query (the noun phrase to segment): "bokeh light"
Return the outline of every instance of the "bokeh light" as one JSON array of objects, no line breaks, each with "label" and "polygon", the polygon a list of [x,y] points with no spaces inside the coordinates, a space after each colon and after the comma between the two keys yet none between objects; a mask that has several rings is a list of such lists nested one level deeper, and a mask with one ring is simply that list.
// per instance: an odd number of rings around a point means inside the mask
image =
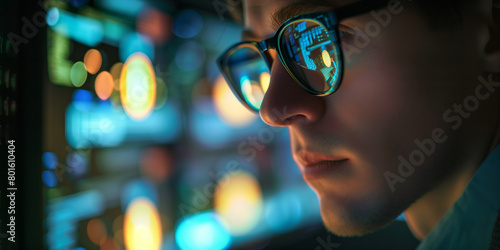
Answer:
[{"label": "bokeh light", "polygon": [[44,152],[42,156],[42,162],[44,166],[48,169],[54,169],[57,167],[58,163],[58,159],[54,152]]},{"label": "bokeh light", "polygon": [[100,249],[103,250],[119,250],[121,249],[118,243],[114,238],[110,237],[105,237],[100,243]]},{"label": "bokeh light", "polygon": [[98,97],[102,100],[107,100],[111,95],[113,91],[114,85],[113,77],[112,76],[109,72],[105,71],[104,71],[100,73],[99,73],[96,79],[95,84],[95,91]]},{"label": "bokeh light", "polygon": [[92,102],[92,95],[89,91],[80,89],[76,89],[73,93],[72,98],[73,102],[83,102],[88,103]]},{"label": "bokeh light", "polygon": [[172,154],[168,150],[161,148],[151,148],[145,150],[142,155],[141,160],[141,170],[144,176],[148,177],[149,179],[158,184],[165,180],[172,172],[173,158]]},{"label": "bokeh light", "polygon": [[128,125],[123,121],[126,119],[123,112],[116,109],[108,102],[89,103],[83,102],[74,102],[66,107],[65,120],[65,133],[67,143],[73,148],[78,149],[92,147],[108,147],[115,146],[124,141],[127,134]]},{"label": "bokeh light", "polygon": [[122,15],[126,17],[135,17],[145,8],[149,5],[147,1],[141,0],[129,0],[125,1],[121,0],[93,0],[95,7],[96,5],[99,9],[103,9],[119,15]]},{"label": "bokeh light", "polygon": [[86,90],[80,89],[76,89],[73,93],[72,98],[74,107],[79,110],[83,111],[88,110],[90,109],[92,105],[92,101],[93,97],[92,93]]},{"label": "bokeh light", "polygon": [[260,218],[262,210],[262,198],[261,189],[257,181],[254,176],[245,171],[238,170],[227,174],[221,181],[216,189],[214,201],[214,206],[216,211],[227,224],[228,230],[232,235],[243,235],[249,233],[257,224]]},{"label": "bokeh light", "polygon": [[59,10],[56,8],[53,7],[48,10],[46,18],[47,25],[52,26],[56,24],[59,19]]},{"label": "bokeh light", "polygon": [[144,250],[142,249],[153,250],[160,249],[162,236],[162,232],[159,215],[156,208],[152,202],[146,198],[141,197],[134,200],[127,209],[124,219],[124,226],[125,246],[131,250]]},{"label": "bokeh light", "polygon": [[191,38],[197,35],[202,30],[203,24],[203,20],[201,16],[197,12],[193,10],[182,10],[174,20],[173,29],[174,34],[181,38],[185,38],[186,39]]},{"label": "bokeh light", "polygon": [[100,52],[98,50],[94,49],[89,49],[84,56],[84,63],[87,71],[91,74],[96,74],[99,70],[101,68],[102,62],[102,56]]},{"label": "bokeh light", "polygon": [[57,186],[58,183],[58,179],[56,174],[51,170],[44,170],[42,173],[42,180],[45,186],[49,187],[53,187]]},{"label": "bokeh light", "polygon": [[119,90],[119,83],[121,72],[123,67],[123,63],[122,62],[118,62],[114,64],[113,65],[111,68],[110,73],[113,78],[114,82],[114,90]]},{"label": "bokeh light", "polygon": [[85,82],[87,78],[87,70],[84,63],[80,61],[76,62],[75,62],[71,68],[70,73],[70,77],[72,84],[76,87],[81,87]]},{"label": "bokeh light", "polygon": [[68,167],[71,171],[68,171],[69,174],[74,177],[77,178],[84,176],[87,172],[88,170],[88,166],[87,159],[81,154],[77,152],[70,152],[66,157],[66,163]]},{"label": "bokeh light", "polygon": [[100,20],[86,16],[77,14],[63,9],[50,9],[48,14],[46,20],[50,28],[60,34],[66,37],[77,41],[90,47],[94,47],[103,41],[104,35],[103,25]]},{"label": "bokeh light", "polygon": [[159,44],[163,43],[170,38],[171,34],[171,19],[168,15],[157,9],[149,7],[143,10],[137,19],[137,30],[141,33],[146,35],[151,38],[154,43]]},{"label": "bokeh light", "polygon": [[102,220],[97,218],[92,218],[94,219],[89,220],[87,224],[87,234],[89,238],[94,244],[99,245],[103,239],[105,239],[107,235],[106,227]]},{"label": "bokeh light", "polygon": [[246,107],[244,107],[234,95],[221,74],[215,81],[213,92],[213,100],[216,110],[217,114],[228,124],[234,127],[240,127],[245,126],[249,124],[257,118],[257,115],[248,110]]},{"label": "bokeh light", "polygon": [[175,240],[180,249],[187,250],[196,250],[207,249],[213,250],[226,249],[229,245],[231,241],[231,236],[223,226],[220,217],[215,213],[211,211],[191,215],[185,218],[179,223],[175,233]]},{"label": "bokeh light", "polygon": [[156,90],[156,77],[151,63],[148,57],[139,52],[130,56],[124,64],[120,78],[120,93],[121,101],[126,112],[132,119],[141,120],[147,117],[151,112],[155,104]]}]

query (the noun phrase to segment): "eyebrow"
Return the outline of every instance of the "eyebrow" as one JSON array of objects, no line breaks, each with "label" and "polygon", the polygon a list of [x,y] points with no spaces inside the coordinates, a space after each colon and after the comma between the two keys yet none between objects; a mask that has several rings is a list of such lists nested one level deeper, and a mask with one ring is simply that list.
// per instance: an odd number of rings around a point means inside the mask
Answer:
[{"label": "eyebrow", "polygon": [[[283,23],[289,19],[298,15],[310,12],[317,11],[322,8],[338,8],[339,6],[331,3],[327,3],[323,0],[301,0],[301,1],[285,6],[279,9],[272,14],[269,25],[273,30],[277,30]],[[242,40],[257,40],[262,39],[255,35],[254,31],[248,30],[243,30],[241,34]]]},{"label": "eyebrow", "polygon": [[279,9],[272,14],[271,20],[270,24],[272,28],[276,30],[279,26],[287,20],[298,15],[314,11],[316,11],[321,8],[334,8],[339,6],[329,3],[324,3],[327,1],[321,1],[309,0],[303,0],[286,6]]}]

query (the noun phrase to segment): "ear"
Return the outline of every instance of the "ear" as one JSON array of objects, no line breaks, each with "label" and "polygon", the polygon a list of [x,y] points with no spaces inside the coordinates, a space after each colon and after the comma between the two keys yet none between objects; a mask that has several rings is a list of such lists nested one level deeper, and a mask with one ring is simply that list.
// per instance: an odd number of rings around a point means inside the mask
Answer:
[{"label": "ear", "polygon": [[489,24],[489,34],[490,34],[488,42],[485,48],[485,54],[487,57],[487,69],[489,72],[500,73],[500,0],[490,0],[490,8],[489,13],[490,11]]}]

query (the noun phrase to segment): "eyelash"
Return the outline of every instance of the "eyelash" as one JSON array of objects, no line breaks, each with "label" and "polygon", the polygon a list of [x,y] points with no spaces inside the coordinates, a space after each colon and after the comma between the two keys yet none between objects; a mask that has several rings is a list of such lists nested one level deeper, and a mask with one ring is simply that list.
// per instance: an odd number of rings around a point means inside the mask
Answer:
[{"label": "eyelash", "polygon": [[351,28],[347,26],[343,25],[339,25],[338,29],[337,29],[339,32],[339,38],[342,40],[348,39],[352,38],[355,34],[355,31]]}]

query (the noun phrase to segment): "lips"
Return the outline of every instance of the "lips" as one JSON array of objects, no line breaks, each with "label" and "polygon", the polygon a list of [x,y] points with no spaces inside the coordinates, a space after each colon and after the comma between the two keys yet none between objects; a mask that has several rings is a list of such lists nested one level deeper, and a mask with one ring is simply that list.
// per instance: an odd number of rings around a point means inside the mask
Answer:
[{"label": "lips", "polygon": [[335,171],[346,165],[349,159],[343,157],[329,156],[322,154],[311,152],[303,152],[299,153],[295,153],[294,157],[299,166],[301,172],[305,180],[310,180],[322,178],[326,178]]}]

